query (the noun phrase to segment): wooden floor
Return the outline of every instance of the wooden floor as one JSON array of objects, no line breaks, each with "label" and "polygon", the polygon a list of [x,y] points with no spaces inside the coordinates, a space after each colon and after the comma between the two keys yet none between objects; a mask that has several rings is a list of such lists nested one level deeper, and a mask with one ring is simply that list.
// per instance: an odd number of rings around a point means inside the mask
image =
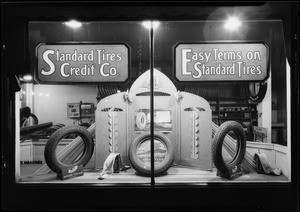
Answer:
[{"label": "wooden floor", "polygon": [[[216,183],[233,182],[231,183],[238,182],[283,182],[289,182],[288,178],[282,175],[280,176],[276,176],[260,174],[253,172],[243,175],[233,180],[222,178],[216,175],[216,170],[210,171],[204,171],[181,167],[176,166],[169,169],[165,175],[161,176],[155,178],[155,183],[160,184],[183,184],[193,184],[197,183],[202,184]],[[132,169],[128,169],[127,171],[123,171],[119,173],[115,173],[107,178],[102,180],[98,180],[99,172],[85,171],[83,176],[81,176],[63,181],[58,179],[57,178],[55,173],[44,174],[40,175],[34,174],[27,174],[20,177],[19,183],[53,183],[57,184],[62,183],[88,183],[100,185],[115,184],[134,184],[138,185],[139,184],[150,183],[151,178],[149,177],[140,176]]]}]

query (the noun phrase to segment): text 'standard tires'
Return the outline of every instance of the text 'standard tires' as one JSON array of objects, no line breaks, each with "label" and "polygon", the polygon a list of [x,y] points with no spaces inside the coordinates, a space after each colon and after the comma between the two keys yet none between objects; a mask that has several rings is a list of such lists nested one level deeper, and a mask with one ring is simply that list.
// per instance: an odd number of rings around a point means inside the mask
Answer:
[{"label": "text 'standard tires'", "polygon": [[[55,131],[49,138],[47,142],[44,150],[44,154],[45,160],[47,164],[51,170],[57,173],[61,172],[62,168],[71,168],[75,166],[76,165],[80,166],[81,165],[85,166],[89,161],[93,153],[94,146],[93,141],[93,139],[91,133],[89,133],[85,127],[77,126],[65,126]],[[81,137],[83,141],[84,144],[83,151],[79,153],[80,157],[70,164],[66,164],[60,161],[57,157],[56,149],[60,141],[64,138],[71,134],[75,134]]]},{"label": "text 'standard tires'", "polygon": [[[214,136],[212,146],[212,153],[213,161],[217,169],[222,173],[228,173],[229,169],[233,169],[236,166],[241,164],[244,158],[246,149],[246,139],[245,132],[242,126],[238,122],[234,121],[227,121],[220,125],[220,126],[217,130]],[[225,137],[229,132],[233,132],[236,136],[236,149],[235,154],[232,159],[229,163],[225,163],[224,159],[222,155],[222,148]]]},{"label": "text 'standard tires'", "polygon": [[[147,176],[151,176],[151,155],[150,146],[151,136],[150,132],[145,132],[140,135],[134,139],[130,146],[129,151],[129,159],[132,166],[137,172],[143,175]],[[171,167],[174,160],[174,150],[173,146],[171,142],[163,133],[159,132],[154,132],[154,171],[155,177],[164,173]]]},{"label": "text 'standard tires'", "polygon": [[253,83],[249,83],[249,96],[252,101],[261,102],[264,98],[267,91],[267,82],[260,83],[256,83],[252,82]]}]

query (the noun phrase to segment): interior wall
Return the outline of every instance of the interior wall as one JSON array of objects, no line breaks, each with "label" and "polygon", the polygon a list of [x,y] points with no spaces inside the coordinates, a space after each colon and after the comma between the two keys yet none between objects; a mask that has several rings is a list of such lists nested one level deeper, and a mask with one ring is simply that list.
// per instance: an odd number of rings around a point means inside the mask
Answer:
[{"label": "interior wall", "polygon": [[38,117],[39,123],[52,122],[54,124],[58,124],[72,125],[74,120],[67,118],[67,103],[77,103],[81,101],[84,102],[92,102],[96,107],[97,103],[96,97],[97,93],[96,85],[34,85],[33,105],[32,112]]}]

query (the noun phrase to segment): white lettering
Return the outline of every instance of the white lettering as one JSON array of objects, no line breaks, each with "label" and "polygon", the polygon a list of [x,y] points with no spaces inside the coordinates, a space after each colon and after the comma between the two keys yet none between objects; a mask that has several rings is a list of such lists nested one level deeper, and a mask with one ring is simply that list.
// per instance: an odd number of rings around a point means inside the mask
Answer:
[{"label": "white lettering", "polygon": [[202,75],[202,73],[198,66],[198,65],[202,65],[200,64],[202,63],[198,62],[194,64],[194,68],[195,70],[198,74],[198,75],[193,74],[193,78],[197,78],[196,79],[201,77]]},{"label": "white lettering", "polygon": [[105,63],[101,65],[100,68],[100,75],[105,77],[109,76],[109,74],[105,74],[104,71],[104,67],[109,65],[109,63]]},{"label": "white lettering", "polygon": [[254,53],[254,58],[257,60],[261,61],[261,59],[260,52],[256,51]]},{"label": "white lettering", "polygon": [[205,53],[206,63],[209,61],[211,56],[211,52],[207,53],[206,51]]},{"label": "white lettering", "polygon": [[112,67],[110,70],[110,74],[114,76],[117,74],[117,71],[115,67]]},{"label": "white lettering", "polygon": [[65,66],[69,66],[71,64],[67,63],[65,63],[61,65],[60,71],[62,76],[66,78],[70,76],[69,74],[65,74],[64,69]]},{"label": "white lettering", "polygon": [[54,54],[54,51],[52,50],[48,50],[43,53],[43,58],[45,62],[49,65],[50,69],[49,71],[45,71],[44,69],[41,70],[41,74],[44,75],[48,76],[49,75],[53,74],[55,70],[55,68],[54,64],[49,58],[49,54]]},{"label": "white lettering", "polygon": [[191,60],[187,58],[187,53],[193,51],[190,49],[182,49],[182,75],[191,75],[191,72],[187,72],[187,63],[190,62],[191,62]]}]

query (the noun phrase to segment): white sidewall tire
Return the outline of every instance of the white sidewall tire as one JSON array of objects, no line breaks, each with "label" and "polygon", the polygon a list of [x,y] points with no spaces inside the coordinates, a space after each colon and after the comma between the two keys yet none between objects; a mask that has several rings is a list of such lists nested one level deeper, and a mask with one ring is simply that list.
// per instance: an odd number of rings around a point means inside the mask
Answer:
[{"label": "white sidewall tire", "polygon": [[[148,167],[143,164],[139,159],[136,153],[137,153],[137,149],[140,143],[145,141],[146,140],[151,139],[151,135],[150,132],[144,132],[134,139],[130,146],[128,156],[130,163],[135,170],[142,175],[147,176],[151,176],[151,168],[149,165]],[[174,159],[175,155],[173,146],[170,140],[163,133],[159,132],[154,132],[154,139],[156,139],[163,143],[166,147],[167,151],[167,153],[166,157],[161,163],[154,167],[154,175],[156,176],[160,175],[164,173],[172,166]]]}]

